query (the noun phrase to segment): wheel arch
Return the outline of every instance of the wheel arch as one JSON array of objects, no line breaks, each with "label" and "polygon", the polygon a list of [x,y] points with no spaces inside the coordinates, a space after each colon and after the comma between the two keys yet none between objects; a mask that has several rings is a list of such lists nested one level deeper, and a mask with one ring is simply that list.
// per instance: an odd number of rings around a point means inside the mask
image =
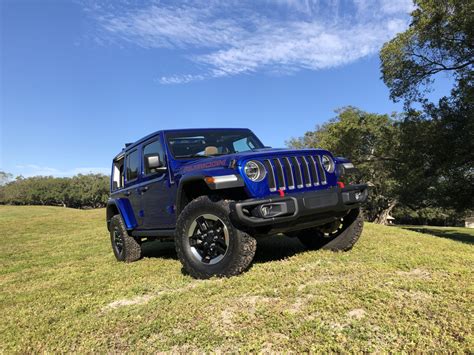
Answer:
[{"label": "wheel arch", "polygon": [[176,211],[178,216],[184,208],[189,202],[198,197],[210,193],[210,189],[207,185],[204,180],[205,176],[201,174],[192,174],[184,177],[180,179],[177,191],[176,202]]},{"label": "wheel arch", "polygon": [[248,195],[243,186],[230,187],[222,189],[218,189],[209,187],[205,180],[206,175],[202,174],[194,174],[182,178],[179,183],[177,191],[176,208],[177,215],[179,215],[189,202],[201,196],[207,195],[208,196],[218,196],[224,199],[239,200],[248,198]]},{"label": "wheel arch", "polygon": [[137,224],[132,208],[128,199],[118,198],[120,199],[111,199],[107,202],[106,211],[106,215],[107,227],[110,231],[110,221],[112,217],[118,214],[121,216],[124,223],[128,231],[136,228]]}]

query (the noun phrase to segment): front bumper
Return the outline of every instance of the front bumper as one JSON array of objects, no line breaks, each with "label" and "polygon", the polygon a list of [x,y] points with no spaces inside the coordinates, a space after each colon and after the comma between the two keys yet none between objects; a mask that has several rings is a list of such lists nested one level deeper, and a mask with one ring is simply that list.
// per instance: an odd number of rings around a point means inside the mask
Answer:
[{"label": "front bumper", "polygon": [[253,228],[264,227],[271,227],[279,232],[287,230],[305,228],[311,226],[324,224],[345,215],[347,211],[359,207],[367,200],[368,192],[366,183],[365,184],[349,185],[344,188],[334,187],[328,189],[289,195],[282,197],[276,197],[260,199],[252,199],[231,203],[231,217],[234,223],[241,226]]}]

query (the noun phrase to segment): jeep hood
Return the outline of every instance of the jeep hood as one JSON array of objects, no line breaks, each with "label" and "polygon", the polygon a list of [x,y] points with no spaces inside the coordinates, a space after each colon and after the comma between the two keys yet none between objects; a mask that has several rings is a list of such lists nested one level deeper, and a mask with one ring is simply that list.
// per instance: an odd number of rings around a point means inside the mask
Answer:
[{"label": "jeep hood", "polygon": [[274,148],[263,148],[250,151],[216,156],[205,158],[200,158],[189,160],[182,160],[180,165],[177,170],[177,173],[184,174],[203,170],[228,168],[231,161],[234,160],[240,165],[249,160],[256,158],[266,158],[287,156],[300,155],[309,155],[317,153],[322,154],[328,154],[332,156],[327,150],[319,149],[296,149]]}]

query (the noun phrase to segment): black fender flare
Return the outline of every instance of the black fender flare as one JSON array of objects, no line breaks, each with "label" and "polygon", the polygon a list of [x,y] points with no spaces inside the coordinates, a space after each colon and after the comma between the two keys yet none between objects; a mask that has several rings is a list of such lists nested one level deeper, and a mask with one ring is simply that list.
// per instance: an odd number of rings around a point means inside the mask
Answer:
[{"label": "black fender flare", "polygon": [[184,188],[184,186],[190,183],[194,182],[201,181],[205,183],[205,175],[203,174],[191,174],[189,175],[183,176],[179,181],[177,189],[176,202],[176,212],[178,216],[180,212],[181,212],[184,207],[183,205],[182,207],[182,199]]},{"label": "black fender flare", "polygon": [[180,180],[177,188],[176,203],[176,211],[178,215],[184,207],[182,204],[182,198],[184,187],[188,184],[195,182],[202,182],[211,190],[222,190],[232,188],[241,187],[245,187],[245,182],[239,174],[228,174],[237,176],[235,181],[217,182],[219,183],[211,182],[207,182],[205,178],[211,176],[208,174],[206,175],[202,173],[194,173],[187,175],[183,176]]}]

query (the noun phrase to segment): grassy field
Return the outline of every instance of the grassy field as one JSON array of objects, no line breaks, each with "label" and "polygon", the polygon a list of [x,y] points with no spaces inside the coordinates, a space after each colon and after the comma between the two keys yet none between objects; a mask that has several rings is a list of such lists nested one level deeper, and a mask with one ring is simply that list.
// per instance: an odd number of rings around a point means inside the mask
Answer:
[{"label": "grassy field", "polygon": [[248,272],[238,277],[197,281],[183,274],[171,243],[152,243],[145,246],[145,258],[133,264],[118,263],[114,259],[104,221],[104,210],[77,210],[49,207],[0,207],[0,353],[54,351],[148,351],[169,350],[178,352],[199,351],[380,351],[427,351],[474,352],[474,287],[474,232],[465,228],[389,227],[367,224],[360,241],[350,253],[304,252],[298,241],[280,236],[260,239],[254,265]]}]

